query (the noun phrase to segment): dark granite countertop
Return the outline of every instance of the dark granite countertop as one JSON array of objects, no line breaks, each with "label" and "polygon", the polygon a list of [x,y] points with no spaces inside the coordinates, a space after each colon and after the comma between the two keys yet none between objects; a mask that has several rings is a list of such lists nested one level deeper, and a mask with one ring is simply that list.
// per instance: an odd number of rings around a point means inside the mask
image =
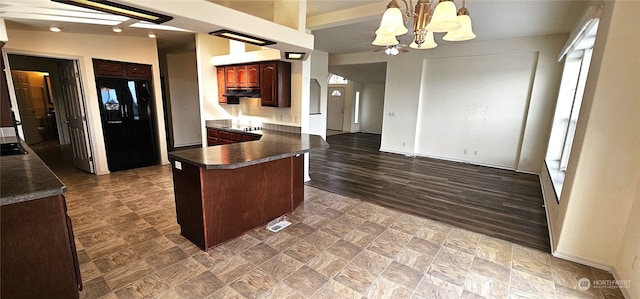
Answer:
[{"label": "dark granite countertop", "polygon": [[[66,192],[66,187],[58,178],[35,153],[32,149],[22,141],[20,141],[21,145],[27,152],[27,154],[21,155],[13,155],[0,157],[0,206],[32,200],[61,194]],[[1,142],[6,143],[6,140],[0,140]]]},{"label": "dark granite countertop", "polygon": [[[176,160],[196,165],[208,169],[233,169],[289,157],[305,153],[315,148],[329,148],[328,144],[321,136],[308,134],[292,133],[269,130],[257,130],[248,132],[241,131],[244,133],[261,135],[260,140],[214,146],[203,148],[180,150],[169,153],[169,157]],[[209,127],[212,128],[223,129],[233,131],[233,128],[219,127]]]}]

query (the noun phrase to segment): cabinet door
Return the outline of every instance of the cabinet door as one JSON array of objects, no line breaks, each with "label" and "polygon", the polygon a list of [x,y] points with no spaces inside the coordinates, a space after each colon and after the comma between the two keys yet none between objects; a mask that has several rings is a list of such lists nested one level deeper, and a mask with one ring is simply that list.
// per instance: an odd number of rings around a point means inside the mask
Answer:
[{"label": "cabinet door", "polygon": [[227,103],[227,99],[224,95],[226,87],[225,86],[225,68],[223,67],[218,67],[217,70],[217,78],[218,102],[221,103]]},{"label": "cabinet door", "polygon": [[232,66],[229,66],[224,68],[225,72],[225,79],[226,87],[229,88],[234,88],[238,87],[237,82],[236,71],[236,67]]},{"label": "cabinet door", "polygon": [[246,66],[247,76],[247,87],[259,87],[260,82],[259,79],[260,78],[259,73],[260,73],[258,64],[254,64],[252,65],[248,65]]},{"label": "cabinet door", "polygon": [[93,60],[94,66],[94,71],[96,76],[119,77],[124,77],[125,73],[125,68],[123,63],[111,61],[99,60]]},{"label": "cabinet door", "polygon": [[136,64],[127,64],[126,67],[126,73],[127,77],[134,78],[152,79],[152,72],[151,67],[150,65]]},{"label": "cabinet door", "polygon": [[244,134],[243,137],[243,141],[251,141],[258,140],[262,137],[260,135],[246,134]]},{"label": "cabinet door", "polygon": [[276,63],[265,63],[260,65],[260,82],[261,106],[277,106],[277,91],[276,87],[277,83],[277,74]]},{"label": "cabinet door", "polygon": [[247,79],[247,67],[245,66],[237,66],[235,67],[237,86],[240,87],[247,87],[248,84]]},{"label": "cabinet door", "polygon": [[77,272],[78,267],[75,261],[71,237],[64,207],[64,203],[61,195],[57,195],[8,205],[0,206],[0,232],[1,236],[0,255],[0,286],[2,298],[78,298],[78,290],[81,286],[80,276]]}]

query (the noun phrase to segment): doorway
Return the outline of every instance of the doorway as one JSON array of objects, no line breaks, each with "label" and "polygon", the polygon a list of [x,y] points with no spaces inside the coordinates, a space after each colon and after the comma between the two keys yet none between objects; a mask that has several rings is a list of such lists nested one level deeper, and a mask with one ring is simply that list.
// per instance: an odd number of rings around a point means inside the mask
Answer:
[{"label": "doorway", "polygon": [[343,129],[344,113],[345,91],[345,87],[329,87],[328,92],[327,123],[327,130],[342,131]]},{"label": "doorway", "polygon": [[90,173],[95,173],[86,118],[84,99],[82,94],[77,61],[68,59],[8,54],[8,65],[11,72],[14,94],[13,103],[18,105],[18,117],[21,123],[22,136],[27,144],[40,156],[49,155],[49,151],[55,151],[60,161],[67,161],[74,167]]}]

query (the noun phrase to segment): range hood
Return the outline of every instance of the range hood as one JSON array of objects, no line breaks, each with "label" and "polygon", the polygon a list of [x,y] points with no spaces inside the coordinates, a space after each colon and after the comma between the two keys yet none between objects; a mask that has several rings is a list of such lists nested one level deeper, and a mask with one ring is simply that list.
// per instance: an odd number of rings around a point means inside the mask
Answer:
[{"label": "range hood", "polygon": [[260,90],[258,89],[227,89],[225,93],[222,95],[228,98],[260,98]]}]

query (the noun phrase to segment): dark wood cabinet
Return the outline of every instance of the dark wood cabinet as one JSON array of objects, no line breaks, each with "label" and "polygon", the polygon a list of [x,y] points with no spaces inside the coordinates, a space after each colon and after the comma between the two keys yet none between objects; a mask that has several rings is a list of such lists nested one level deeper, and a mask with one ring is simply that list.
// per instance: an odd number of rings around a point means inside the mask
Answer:
[{"label": "dark wood cabinet", "polygon": [[247,65],[246,68],[247,79],[246,80],[246,87],[251,88],[255,88],[260,86],[259,73],[260,73],[258,64],[254,64],[250,65]]},{"label": "dark wood cabinet", "polygon": [[[216,245],[230,240],[241,235],[278,217],[291,212],[304,201],[303,168],[303,156],[299,155],[232,169],[208,169],[183,161],[181,168],[172,167],[177,220],[182,235],[204,250],[208,250]],[[172,165],[175,165],[175,159],[170,158]]]},{"label": "dark wood cabinet", "polygon": [[221,103],[227,103],[227,99],[224,95],[226,90],[225,89],[225,68],[223,67],[217,67],[217,82],[218,98],[218,102]]},{"label": "dark wood cabinet", "polygon": [[152,77],[151,65],[133,64],[126,64],[126,71],[127,69],[126,77],[132,78],[136,78],[151,79]]},{"label": "dark wood cabinet", "polygon": [[124,77],[125,73],[125,64],[121,62],[101,60],[93,59],[94,67],[94,71],[96,76],[112,77]]},{"label": "dark wood cabinet", "polygon": [[260,85],[261,105],[263,106],[280,107],[291,107],[291,67],[290,63],[279,61],[263,63],[260,64]]},{"label": "dark wood cabinet", "polygon": [[128,78],[137,79],[152,79],[152,70],[151,65],[140,64],[115,61],[102,60],[98,59],[93,59],[94,71],[96,77]]},{"label": "dark wood cabinet", "polygon": [[71,222],[66,213],[66,204],[63,195],[54,196],[6,205],[0,207],[0,230],[2,235],[0,252],[1,260],[0,274],[1,278],[1,298],[78,298],[82,285]]},{"label": "dark wood cabinet", "polygon": [[251,64],[249,65],[242,65],[228,66],[224,67],[225,71],[225,80],[226,88],[235,88],[239,89],[246,88],[258,88],[260,84],[259,77],[259,64]]},{"label": "dark wood cabinet", "polygon": [[244,65],[217,66],[218,93],[218,103],[237,104],[240,102],[229,102],[229,99],[223,96],[227,89],[249,89],[260,88],[261,106],[280,107],[291,107],[291,63],[280,61],[271,61],[267,62]]},{"label": "dark wood cabinet", "polygon": [[230,132],[229,131],[207,128],[207,142],[208,146],[214,146],[224,144],[228,144],[249,141],[259,140],[261,137],[261,135],[248,133]]},{"label": "dark wood cabinet", "polygon": [[225,68],[224,66],[225,74],[225,84],[226,88],[237,88],[238,86],[236,71],[236,67],[234,66],[226,66]]},{"label": "dark wood cabinet", "polygon": [[14,123],[13,118],[11,113],[9,93],[8,86],[5,75],[4,68],[4,60],[0,59],[1,66],[0,69],[0,83],[2,87],[0,89],[0,127],[13,127]]}]

